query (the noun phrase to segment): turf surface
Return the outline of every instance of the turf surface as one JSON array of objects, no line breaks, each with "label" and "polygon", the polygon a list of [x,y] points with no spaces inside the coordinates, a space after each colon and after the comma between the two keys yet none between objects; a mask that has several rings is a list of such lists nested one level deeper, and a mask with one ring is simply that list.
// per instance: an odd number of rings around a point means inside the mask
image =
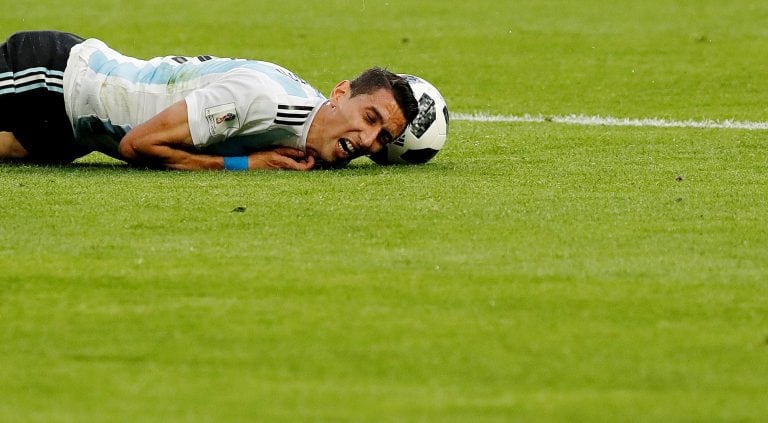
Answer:
[{"label": "turf surface", "polygon": [[[96,154],[68,168],[0,165],[0,421],[558,421],[761,421],[768,413],[768,286],[767,131],[567,126],[553,123],[492,123],[453,121],[448,145],[431,164],[419,167],[379,167],[363,159],[344,170],[301,172],[161,172],[130,169]],[[259,58],[284,64],[327,93],[334,83],[374,63],[425,76],[440,87],[454,112],[581,114],[639,118],[768,120],[763,52],[768,45],[768,7],[759,2],[535,2],[428,2],[307,1],[247,2],[212,13],[210,2],[137,2],[129,8],[104,1],[83,3],[38,2],[23,9],[1,0],[3,36],[19,29],[55,27],[99,38],[134,56],[208,53]]]}]

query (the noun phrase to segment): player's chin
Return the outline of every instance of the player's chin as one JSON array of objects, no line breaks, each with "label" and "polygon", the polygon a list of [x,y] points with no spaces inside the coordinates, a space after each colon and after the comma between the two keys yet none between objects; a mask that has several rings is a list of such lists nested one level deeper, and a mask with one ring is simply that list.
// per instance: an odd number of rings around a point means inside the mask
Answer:
[{"label": "player's chin", "polygon": [[316,163],[315,167],[328,169],[345,167],[353,157],[340,146],[341,142],[334,143],[333,148],[325,150],[320,154],[315,154]]}]

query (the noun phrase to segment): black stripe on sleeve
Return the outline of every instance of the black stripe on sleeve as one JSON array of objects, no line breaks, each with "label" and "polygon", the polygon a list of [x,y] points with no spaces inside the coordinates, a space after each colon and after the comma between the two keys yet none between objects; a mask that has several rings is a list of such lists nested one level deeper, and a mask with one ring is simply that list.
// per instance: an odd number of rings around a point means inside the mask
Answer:
[{"label": "black stripe on sleeve", "polygon": [[314,106],[294,106],[284,105],[280,104],[279,106],[278,104],[278,109],[283,110],[295,110],[312,111],[314,108]]}]

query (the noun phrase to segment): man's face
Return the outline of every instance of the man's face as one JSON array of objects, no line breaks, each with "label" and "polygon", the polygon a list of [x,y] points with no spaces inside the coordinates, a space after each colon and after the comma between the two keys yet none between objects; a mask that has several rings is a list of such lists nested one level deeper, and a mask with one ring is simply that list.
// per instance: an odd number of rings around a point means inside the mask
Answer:
[{"label": "man's face", "polygon": [[318,113],[307,137],[307,152],[323,162],[330,163],[344,163],[361,156],[372,154],[382,149],[385,144],[391,142],[405,130],[406,121],[390,90],[381,89],[370,94],[362,94],[352,97],[348,81],[343,81],[335,87],[329,100]]}]

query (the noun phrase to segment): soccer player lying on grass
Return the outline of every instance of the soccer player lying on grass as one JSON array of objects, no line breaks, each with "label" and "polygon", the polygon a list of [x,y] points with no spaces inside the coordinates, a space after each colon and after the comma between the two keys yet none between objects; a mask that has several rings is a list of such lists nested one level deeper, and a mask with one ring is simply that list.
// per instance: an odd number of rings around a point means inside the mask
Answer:
[{"label": "soccer player lying on grass", "polygon": [[223,169],[240,170],[264,168],[307,170],[319,165],[342,166],[357,157],[374,153],[399,136],[418,113],[418,105],[406,79],[380,68],[368,69],[355,79],[338,83],[327,99],[306,82],[280,66],[266,62],[205,56],[189,57],[171,56],[144,61],[122,55],[96,39],[85,40],[73,34],[51,31],[32,31],[14,34],[0,46],[0,158],[43,164],[68,163],[95,150],[135,165],[176,169]]}]

